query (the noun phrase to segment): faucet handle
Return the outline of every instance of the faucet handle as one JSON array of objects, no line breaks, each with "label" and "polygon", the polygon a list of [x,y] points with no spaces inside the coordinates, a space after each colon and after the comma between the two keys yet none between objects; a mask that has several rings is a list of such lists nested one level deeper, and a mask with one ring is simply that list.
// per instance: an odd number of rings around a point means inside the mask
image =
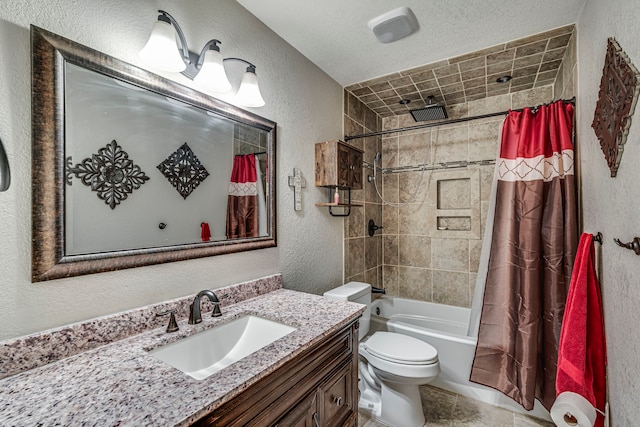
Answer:
[{"label": "faucet handle", "polygon": [[157,316],[161,316],[170,315],[170,317],[168,325],[166,329],[166,332],[171,333],[171,332],[175,332],[179,330],[179,328],[176,321],[175,314],[175,310],[173,309],[161,313],[157,313],[156,317]]},{"label": "faucet handle", "polygon": [[222,316],[222,315],[219,302],[214,302],[212,303],[214,307],[212,313],[212,317],[218,317]]}]

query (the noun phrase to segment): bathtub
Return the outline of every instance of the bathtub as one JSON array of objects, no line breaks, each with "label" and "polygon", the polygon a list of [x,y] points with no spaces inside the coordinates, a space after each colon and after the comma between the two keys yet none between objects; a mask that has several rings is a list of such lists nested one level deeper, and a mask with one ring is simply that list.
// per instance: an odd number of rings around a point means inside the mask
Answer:
[{"label": "bathtub", "polygon": [[476,345],[476,338],[467,335],[471,313],[471,309],[383,295],[372,302],[370,333],[377,331],[387,331],[405,334],[426,342],[437,349],[441,371],[439,376],[431,385],[465,396],[514,411],[551,421],[548,411],[537,401],[532,411],[527,411],[512,400],[496,390],[469,381],[470,373]]}]

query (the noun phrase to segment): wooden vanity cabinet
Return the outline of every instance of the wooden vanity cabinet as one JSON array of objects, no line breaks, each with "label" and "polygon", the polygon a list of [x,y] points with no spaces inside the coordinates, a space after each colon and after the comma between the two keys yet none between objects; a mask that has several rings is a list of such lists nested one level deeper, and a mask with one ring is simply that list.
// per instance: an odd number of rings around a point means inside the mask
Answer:
[{"label": "wooden vanity cabinet", "polygon": [[362,175],[363,153],[362,151],[342,141],[335,140],[318,143],[315,146],[315,185],[322,187],[337,187],[343,189],[347,188],[354,189],[363,189],[363,184]]},{"label": "wooden vanity cabinet", "polygon": [[357,376],[357,352],[358,322],[354,321],[340,330],[286,363],[281,367],[265,377],[219,408],[192,424],[196,426],[245,426],[310,427],[357,426],[357,405],[358,399]]}]

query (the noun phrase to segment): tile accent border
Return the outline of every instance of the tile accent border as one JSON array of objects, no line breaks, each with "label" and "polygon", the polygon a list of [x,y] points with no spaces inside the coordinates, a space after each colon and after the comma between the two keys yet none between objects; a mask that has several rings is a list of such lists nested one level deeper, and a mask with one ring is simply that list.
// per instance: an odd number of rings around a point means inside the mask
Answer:
[{"label": "tile accent border", "polygon": [[[168,321],[167,317],[157,317],[156,313],[168,310],[176,310],[176,317],[180,320],[188,317],[188,311],[194,295],[180,298],[101,317],[37,333],[0,342],[0,379],[54,362],[73,355],[124,339],[148,330],[166,326]],[[222,308],[229,305],[265,294],[282,288],[282,274],[269,276],[216,289],[214,290],[221,301]],[[203,300],[202,311],[205,313],[212,310],[210,303]]]}]

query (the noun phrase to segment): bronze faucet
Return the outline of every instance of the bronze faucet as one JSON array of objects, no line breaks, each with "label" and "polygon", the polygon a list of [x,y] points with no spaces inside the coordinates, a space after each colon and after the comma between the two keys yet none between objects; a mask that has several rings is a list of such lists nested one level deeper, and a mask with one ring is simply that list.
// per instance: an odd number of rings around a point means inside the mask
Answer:
[{"label": "bronze faucet", "polygon": [[219,304],[219,300],[214,292],[210,290],[201,290],[195,297],[193,302],[190,306],[190,313],[189,317],[188,324],[197,324],[202,322],[202,319],[200,305],[200,298],[203,296],[207,296],[210,301],[214,304],[214,308],[212,313],[212,317],[218,317],[222,315]]}]

